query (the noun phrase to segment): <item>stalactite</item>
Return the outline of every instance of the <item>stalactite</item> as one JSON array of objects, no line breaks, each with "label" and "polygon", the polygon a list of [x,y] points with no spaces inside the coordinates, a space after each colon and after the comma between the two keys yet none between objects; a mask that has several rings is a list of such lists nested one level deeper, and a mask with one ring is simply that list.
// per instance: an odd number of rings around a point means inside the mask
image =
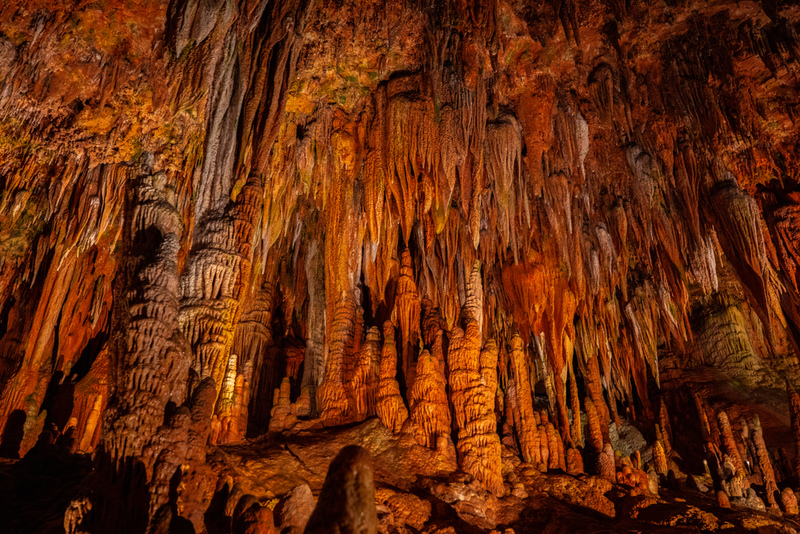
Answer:
[{"label": "stalactite", "polygon": [[[195,531],[270,529],[274,473],[258,472],[258,485],[246,471],[274,454],[244,456],[262,431],[293,433],[281,456],[315,471],[299,449],[319,431],[323,448],[354,436],[414,473],[389,473],[380,457],[380,491],[407,494],[406,474],[437,500],[427,517],[402,526],[400,513],[381,514],[382,531],[438,529],[447,506],[464,522],[486,531],[517,523],[499,497],[509,489],[523,503],[545,491],[648,522],[649,499],[631,511],[623,499],[658,485],[643,478],[641,456],[619,457],[632,444],[649,453],[630,424],[655,429],[652,468],[673,488],[704,460],[721,505],[764,507],[748,480],[763,482],[771,509],[778,489],[800,474],[800,452],[792,469],[783,450],[773,466],[760,424],[731,422],[719,406],[737,406],[736,414],[762,414],[767,431],[785,437],[784,376],[795,447],[800,451],[800,398],[797,393],[800,310],[800,220],[793,74],[800,59],[796,10],[786,2],[695,4],[675,1],[656,13],[644,3],[613,1],[580,7],[572,0],[542,6],[516,2],[170,1],[66,6],[53,2],[0,10],[0,451],[16,461],[12,479],[50,450],[66,465],[77,451],[95,454],[95,468],[64,518],[69,532],[108,530],[112,520],[137,533],[179,528],[186,518]],[[210,497],[228,491],[224,520],[208,509]],[[699,429],[703,460],[683,449]],[[373,440],[373,414],[392,434]],[[454,473],[453,437],[466,484]],[[739,508],[724,519],[741,523],[749,512]],[[782,494],[784,509],[795,509],[790,492]],[[215,475],[230,479],[210,489]]]}]

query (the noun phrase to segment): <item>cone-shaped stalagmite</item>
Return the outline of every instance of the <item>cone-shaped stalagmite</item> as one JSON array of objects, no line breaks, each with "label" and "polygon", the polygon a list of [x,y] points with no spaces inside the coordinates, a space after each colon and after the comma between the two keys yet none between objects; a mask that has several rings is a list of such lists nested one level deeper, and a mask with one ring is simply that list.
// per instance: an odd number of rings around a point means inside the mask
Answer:
[{"label": "cone-shaped stalagmite", "polygon": [[602,451],[604,443],[600,420],[594,403],[591,398],[586,398],[584,402],[586,410],[588,430],[587,435],[587,446],[596,451]]},{"label": "cone-shaped stalagmite", "polygon": [[540,436],[534,416],[533,403],[528,361],[522,338],[518,335],[514,335],[510,341],[509,356],[510,363],[515,383],[517,404],[520,417],[514,420],[523,460],[536,465],[541,462],[540,445]]},{"label": "cone-shaped stalagmite", "polygon": [[[735,468],[737,473],[746,473],[746,468],[743,459],[742,459],[727,415],[725,411],[721,410],[717,413],[717,419],[724,452],[731,460]],[[747,487],[750,487],[748,482]]]},{"label": "cone-shaped stalagmite", "polygon": [[667,454],[671,453],[672,434],[666,404],[663,396],[660,400],[659,411],[659,425],[662,435],[662,440]]},{"label": "cone-shaped stalagmite", "polygon": [[570,432],[573,444],[578,445],[582,445],[583,440],[582,433],[582,428],[580,414],[580,401],[578,391],[577,381],[574,370],[570,367],[569,374],[570,406],[572,413],[572,422]]},{"label": "cone-shaped stalagmite", "polygon": [[765,443],[759,418],[756,416],[751,421],[751,434],[753,442],[755,446],[758,464],[762,474],[768,504],[772,507],[777,507],[777,502],[776,495],[779,491],[776,481],[772,463]]},{"label": "cone-shaped stalagmite", "polygon": [[668,465],[666,455],[663,446],[660,441],[655,441],[653,448],[653,459],[655,466],[656,471],[659,475],[666,476],[668,471]]},{"label": "cone-shaped stalagmite", "polygon": [[398,383],[395,377],[397,370],[397,352],[395,342],[395,329],[391,322],[387,321],[384,325],[384,338],[380,366],[380,377],[377,401],[376,411],[382,423],[394,433],[399,433],[408,418],[408,411],[402,397]]},{"label": "cone-shaped stalagmite", "polygon": [[354,400],[354,421],[360,421],[375,414],[380,374],[380,355],[381,351],[380,338],[380,330],[376,327],[371,327],[367,333],[366,340],[357,355],[357,359],[350,383],[350,387],[353,392]]},{"label": "cone-shaped stalagmite", "polygon": [[420,331],[421,317],[421,304],[414,276],[411,255],[408,250],[404,250],[401,255],[401,267],[398,282],[394,313],[396,317],[395,323],[399,329],[402,341],[402,345],[398,351],[401,357],[403,371],[406,378],[407,387],[412,387],[415,371],[413,357],[413,350],[417,344]]}]

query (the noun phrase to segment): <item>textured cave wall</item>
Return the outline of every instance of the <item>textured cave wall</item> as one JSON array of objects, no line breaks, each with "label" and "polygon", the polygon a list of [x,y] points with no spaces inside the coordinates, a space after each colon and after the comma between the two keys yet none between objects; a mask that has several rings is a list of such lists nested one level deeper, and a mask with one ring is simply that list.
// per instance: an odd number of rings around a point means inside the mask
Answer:
[{"label": "textured cave wall", "polygon": [[[337,0],[102,2],[33,1],[0,7],[0,419],[6,455],[24,455],[49,425],[74,427],[80,451],[101,447],[116,460],[144,455],[152,508],[163,503],[153,465],[180,431],[225,444],[314,417],[333,427],[377,415],[392,430],[459,459],[459,465],[499,495],[504,492],[494,461],[503,424],[509,427],[510,445],[532,464],[565,463],[569,450],[585,447],[577,411],[592,415],[586,446],[602,463],[609,422],[625,419],[677,424],[686,440],[714,441],[716,409],[725,408],[737,432],[748,431],[743,418],[761,417],[756,432],[772,446],[792,446],[786,381],[798,385],[800,333],[800,198],[796,128],[799,7],[779,2],[506,2]],[[195,447],[159,464],[202,463],[205,453]],[[538,414],[533,391],[546,393],[550,414]],[[198,411],[190,398],[198,391],[215,399]]]}]

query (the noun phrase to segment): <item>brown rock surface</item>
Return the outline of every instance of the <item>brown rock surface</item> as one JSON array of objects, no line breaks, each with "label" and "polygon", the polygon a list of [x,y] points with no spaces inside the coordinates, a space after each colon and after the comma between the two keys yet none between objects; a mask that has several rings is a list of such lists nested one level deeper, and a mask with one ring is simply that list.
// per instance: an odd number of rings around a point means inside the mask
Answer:
[{"label": "brown rock surface", "polygon": [[316,506],[304,530],[305,534],[356,533],[372,534],[377,532],[377,515],[375,507],[375,491],[371,458],[365,450],[356,446],[350,446],[343,449],[332,461]]},{"label": "brown rock surface", "polygon": [[299,534],[303,532],[315,508],[315,501],[310,487],[305,483],[294,488],[285,494],[277,504],[274,510],[275,523],[283,534]]},{"label": "brown rock surface", "polygon": [[408,412],[395,377],[397,370],[397,353],[394,336],[395,328],[388,320],[384,325],[384,341],[381,356],[380,376],[376,410],[378,416],[385,426],[393,432],[399,433],[408,417]]},{"label": "brown rock surface", "polygon": [[418,444],[431,448],[437,448],[438,441],[449,436],[451,421],[449,401],[445,390],[446,384],[440,361],[425,349],[418,357],[414,384],[409,393],[409,417],[402,430],[415,438]]},{"label": "brown rock surface", "polygon": [[481,351],[479,325],[474,319],[468,319],[464,330],[457,328],[453,331],[447,356],[448,380],[454,412],[454,421],[459,433],[456,444],[459,460],[459,467],[483,483],[487,489],[497,496],[502,496],[505,491],[501,470],[501,447],[494,410],[497,384],[497,371],[498,349],[495,340],[489,339]]}]

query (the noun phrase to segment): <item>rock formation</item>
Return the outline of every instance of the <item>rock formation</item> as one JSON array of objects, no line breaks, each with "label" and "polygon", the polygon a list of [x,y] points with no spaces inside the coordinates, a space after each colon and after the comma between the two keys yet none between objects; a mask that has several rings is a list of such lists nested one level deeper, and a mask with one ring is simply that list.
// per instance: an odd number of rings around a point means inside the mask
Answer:
[{"label": "rock formation", "polygon": [[394,433],[399,433],[408,417],[408,411],[405,405],[395,376],[397,371],[397,352],[395,342],[395,329],[391,322],[387,321],[384,325],[384,341],[381,354],[379,390],[377,400],[376,412],[383,424]]},{"label": "rock formation", "polygon": [[537,464],[547,461],[540,454],[540,443],[544,437],[540,436],[534,416],[528,361],[524,349],[523,341],[520,336],[516,335],[511,340],[509,350],[509,357],[515,384],[517,413],[514,420],[523,460],[530,463]]},{"label": "rock formation", "polygon": [[409,417],[404,426],[403,431],[413,436],[418,444],[430,448],[436,448],[438,438],[449,436],[451,424],[449,401],[445,389],[446,383],[440,362],[425,349],[419,356],[416,368],[416,376],[413,387],[409,393]]},{"label": "rock formation", "polygon": [[[665,528],[786,530],[800,471],[800,184],[797,73],[800,62],[800,9],[791,1],[554,1],[174,0],[158,2],[33,0],[0,6],[0,457],[0,516],[13,532],[250,532],[305,529],[306,515],[275,507],[323,492],[328,457],[354,443],[369,451],[376,468],[367,470],[364,452],[352,450],[330,469],[353,483],[366,528],[383,532],[556,531]],[[323,500],[308,529],[351,528],[357,521]]]},{"label": "rock formation", "polygon": [[369,454],[362,448],[355,446],[344,447],[332,461],[316,507],[309,519],[305,529],[305,534],[325,534],[333,532],[372,533],[377,532],[377,515],[375,505],[375,494],[373,470]]},{"label": "rock formation", "polygon": [[454,410],[454,421],[458,432],[457,447],[460,467],[480,481],[496,496],[503,496],[504,490],[501,468],[501,449],[494,409],[497,383],[497,368],[498,350],[496,342],[491,338],[481,350],[479,325],[474,319],[468,319],[464,330],[457,328],[453,331],[447,356],[448,378],[451,400]]},{"label": "rock formation", "polygon": [[776,495],[779,491],[776,481],[772,462],[764,440],[762,428],[758,417],[754,417],[750,423],[752,439],[756,450],[756,458],[760,469],[763,482],[765,487],[766,499],[768,503],[771,507],[777,507],[777,502]]}]

